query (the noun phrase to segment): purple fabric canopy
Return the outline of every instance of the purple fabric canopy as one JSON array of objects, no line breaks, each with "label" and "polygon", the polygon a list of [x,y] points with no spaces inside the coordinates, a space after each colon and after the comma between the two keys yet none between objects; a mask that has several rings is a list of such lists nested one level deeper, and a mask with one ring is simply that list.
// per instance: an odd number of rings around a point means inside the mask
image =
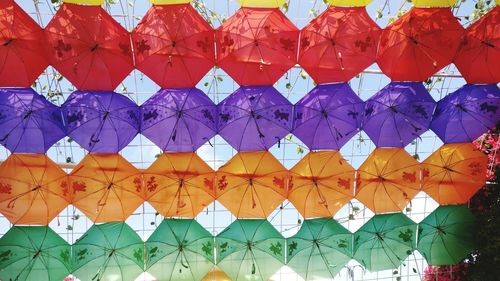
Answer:
[{"label": "purple fabric canopy", "polygon": [[0,143],[14,153],[46,153],[49,148],[58,141],[65,136],[65,130],[60,109],[30,88],[0,88]]},{"label": "purple fabric canopy", "polygon": [[475,140],[488,130],[494,127],[500,118],[500,90],[497,85],[466,85],[440,100],[437,105],[431,125],[431,129],[437,134],[444,143],[471,142]]},{"label": "purple fabric canopy", "polygon": [[224,100],[219,105],[219,134],[233,147],[239,151],[247,151],[266,150],[277,143],[291,131],[293,106],[287,99],[271,86],[250,86],[240,88]]},{"label": "purple fabric canopy", "polygon": [[347,83],[337,83],[339,84],[320,85],[315,88],[295,105],[295,119],[293,133],[297,137],[312,150],[328,149],[329,150],[338,150],[353,137],[360,128],[361,116],[364,107],[364,103],[354,92]]},{"label": "purple fabric canopy", "polygon": [[154,95],[142,105],[142,134],[156,144],[164,151],[186,152],[195,151],[205,143],[215,136],[217,131],[216,122],[217,113],[215,104],[205,93],[198,89],[194,88],[181,88],[177,89],[162,89]]},{"label": "purple fabric canopy", "polygon": [[138,133],[140,128],[140,108],[131,100],[127,97],[117,93],[105,91],[76,91],[70,95],[67,101],[63,104],[62,109],[68,135],[84,148],[90,152],[101,153],[117,153],[130,143]]},{"label": "purple fabric canopy", "polygon": [[392,82],[368,100],[366,101],[365,106],[363,124],[363,129],[368,135],[377,147],[404,147],[428,130],[436,104],[421,82]]}]

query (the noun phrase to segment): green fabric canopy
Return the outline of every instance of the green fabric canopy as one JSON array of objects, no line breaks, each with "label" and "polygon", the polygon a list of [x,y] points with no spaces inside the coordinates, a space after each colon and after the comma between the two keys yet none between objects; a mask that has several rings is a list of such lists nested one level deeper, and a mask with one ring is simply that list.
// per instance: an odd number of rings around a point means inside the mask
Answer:
[{"label": "green fabric canopy", "polygon": [[217,264],[233,281],[250,280],[261,280],[265,281],[284,265],[285,261],[285,240],[281,234],[265,219],[241,219],[235,221],[216,237],[216,248]]},{"label": "green fabric canopy", "polygon": [[134,230],[124,223],[105,223],[98,225],[93,225],[73,246],[73,263],[74,275],[83,281],[105,281],[134,280],[143,272],[144,264],[144,243]]},{"label": "green fabric canopy", "polygon": [[354,235],[354,259],[361,263],[368,271],[377,271],[397,268],[402,262],[407,257],[412,253],[415,247],[417,224],[402,213],[393,213],[389,214],[376,215],[363,225]]},{"label": "green fabric canopy", "polygon": [[160,281],[169,280],[167,281],[188,280],[192,281],[201,280],[214,266],[214,239],[212,235],[193,219],[165,219],[152,234],[146,243],[146,270]]},{"label": "green fabric canopy", "polygon": [[0,280],[33,281],[43,281],[62,280],[69,275],[71,263],[71,249],[68,243],[47,226],[13,226],[0,240]]},{"label": "green fabric canopy", "polygon": [[417,249],[424,257],[429,264],[434,265],[451,265],[456,264],[464,259],[467,255],[471,253],[474,248],[474,232],[472,231],[475,227],[475,218],[466,205],[450,205],[439,207],[425,218],[419,225],[419,231]]},{"label": "green fabric canopy", "polygon": [[346,229],[332,218],[321,218],[317,219],[305,220],[297,234],[287,239],[288,258],[288,266],[301,276],[306,280],[333,279],[338,272],[348,263],[352,256],[352,246],[353,234]]}]

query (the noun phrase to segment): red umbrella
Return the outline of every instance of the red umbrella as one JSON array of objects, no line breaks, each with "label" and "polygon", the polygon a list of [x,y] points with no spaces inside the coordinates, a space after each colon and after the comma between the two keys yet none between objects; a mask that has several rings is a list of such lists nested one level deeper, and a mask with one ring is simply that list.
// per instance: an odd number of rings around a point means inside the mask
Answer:
[{"label": "red umbrella", "polygon": [[39,25],[12,0],[2,0],[0,3],[0,87],[30,87],[42,72],[49,64],[47,59],[43,31]]},{"label": "red umbrella", "polygon": [[499,69],[500,61],[500,5],[496,7],[473,24],[467,28],[455,60],[455,63],[461,73],[468,83],[473,84],[495,84],[500,82],[500,73]]},{"label": "red umbrella", "polygon": [[132,33],[137,68],[148,76],[163,88],[181,88],[194,87],[215,64],[214,29],[202,18],[190,4],[180,4],[178,5],[155,5],[151,8]]},{"label": "red umbrella", "polygon": [[103,90],[113,91],[133,69],[133,63],[130,39],[130,34],[103,9],[99,6],[89,6],[70,4],[65,3],[61,7],[45,29],[51,54],[52,65],[66,78],[81,90]]},{"label": "red umbrella", "polygon": [[225,71],[240,85],[272,85],[292,67],[296,64],[296,58],[298,46],[299,31],[294,25],[278,8],[246,8],[242,7],[216,30],[218,65]]},{"label": "red umbrella", "polygon": [[367,12],[365,7],[357,7],[349,8],[332,6],[306,26],[301,33],[301,44],[299,52],[299,63],[314,80],[317,84],[336,82],[346,82],[375,62],[379,37],[382,29],[371,19]]},{"label": "red umbrella", "polygon": [[424,81],[444,67],[451,63],[460,43],[460,39],[463,34],[464,30],[449,8],[414,8],[383,30],[381,37],[377,61],[382,71],[394,81]]}]

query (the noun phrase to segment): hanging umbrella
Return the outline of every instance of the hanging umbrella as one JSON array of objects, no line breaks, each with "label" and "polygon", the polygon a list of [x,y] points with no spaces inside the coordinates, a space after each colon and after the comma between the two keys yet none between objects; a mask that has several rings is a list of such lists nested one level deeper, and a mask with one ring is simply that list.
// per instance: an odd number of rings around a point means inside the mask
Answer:
[{"label": "hanging umbrella", "polygon": [[233,147],[239,151],[244,151],[267,150],[287,135],[292,130],[292,114],[293,106],[287,99],[271,86],[257,86],[253,87],[242,87],[225,99],[218,105],[219,111],[219,134]]},{"label": "hanging umbrella", "polygon": [[375,215],[359,229],[354,235],[354,259],[362,264],[368,270],[372,272],[397,268],[413,251],[416,246],[416,223],[401,213]]},{"label": "hanging umbrella", "polygon": [[326,2],[333,6],[353,7],[357,7],[366,6],[370,4],[374,0],[326,0]]},{"label": "hanging umbrella", "polygon": [[216,194],[218,201],[221,203],[238,218],[266,218],[286,199],[289,174],[285,168],[272,154],[266,151],[258,152],[241,152],[236,155],[217,171]]},{"label": "hanging umbrella", "polygon": [[452,7],[458,1],[456,0],[412,0],[413,5],[416,7]]},{"label": "hanging umbrella", "polygon": [[397,212],[403,210],[410,202],[420,190],[420,166],[418,162],[403,149],[395,148],[378,148],[370,154],[366,161],[362,164],[358,170],[356,188],[356,198],[376,214],[387,212]]},{"label": "hanging umbrella", "polygon": [[266,8],[264,7],[273,8],[278,8],[282,7],[286,2],[287,4],[286,0],[237,0],[243,8],[244,7],[251,7]]},{"label": "hanging umbrella", "polygon": [[214,267],[210,272],[206,274],[202,281],[232,281],[231,278],[217,267]]},{"label": "hanging umbrella", "polygon": [[460,40],[465,30],[452,13],[451,8],[413,8],[382,31],[378,53],[377,62],[383,72],[394,81],[424,81],[444,67],[450,64],[459,46]]},{"label": "hanging umbrella", "polygon": [[334,150],[338,150],[345,144],[359,131],[361,124],[361,115],[358,113],[363,112],[364,103],[354,92],[347,83],[321,85],[316,87],[295,105],[295,114],[294,127],[292,133],[296,136],[306,145],[312,150],[330,149]]},{"label": "hanging umbrella", "polygon": [[290,170],[291,174],[288,199],[292,203],[302,216],[306,218],[323,217],[331,217],[354,197],[354,188],[355,170],[342,156],[338,151],[323,151],[321,152],[310,152]]},{"label": "hanging umbrella", "polygon": [[404,147],[417,138],[429,129],[430,124],[436,103],[421,83],[393,82],[385,87],[375,95],[366,101],[363,124],[364,130],[377,147]]},{"label": "hanging umbrella", "polygon": [[129,33],[100,6],[79,5],[66,3],[62,5],[45,29],[50,52],[51,65],[80,90],[94,90],[113,91],[133,69],[132,52]]},{"label": "hanging umbrella", "polygon": [[72,196],[73,205],[83,212],[89,219],[97,223],[102,222],[125,221],[144,201],[142,181],[141,175],[139,171],[122,157],[118,154],[89,154],[74,168],[70,175]]},{"label": "hanging umbrella", "polygon": [[352,256],[352,244],[353,234],[346,229],[332,218],[317,218],[319,219],[305,220],[297,234],[287,239],[287,247],[288,253],[287,257],[288,265],[306,281],[311,280],[323,280],[333,279],[337,274],[350,260]]},{"label": "hanging umbrella", "polygon": [[0,211],[12,224],[34,224],[47,225],[64,209],[68,206],[70,198],[68,179],[66,173],[49,158],[44,154],[11,154],[0,166]]},{"label": "hanging umbrella", "polygon": [[417,249],[424,257],[429,264],[434,265],[451,265],[458,264],[469,254],[474,250],[475,241],[474,232],[476,225],[475,217],[473,215],[465,205],[451,205],[449,206],[440,206],[423,220],[419,225],[419,229]]},{"label": "hanging umbrella", "polygon": [[162,216],[169,217],[186,217],[193,218],[206,207],[214,201],[214,190],[215,172],[198,156],[194,153],[163,153],[143,174],[146,195],[146,199]]},{"label": "hanging umbrella", "polygon": [[486,174],[488,163],[488,159],[487,155],[478,150],[470,143],[459,143],[455,144],[446,144],[436,151],[422,163],[422,191],[424,191],[441,205],[458,204],[466,204],[474,194],[486,184]]},{"label": "hanging umbrella", "polygon": [[160,5],[153,5],[137,26],[132,33],[132,41],[134,45],[135,62],[137,69],[141,71],[162,87],[167,88],[194,87],[214,65],[215,57],[214,30],[189,3],[184,4]]},{"label": "hanging umbrella", "polygon": [[252,280],[267,280],[278,270],[285,264],[285,240],[281,234],[265,219],[244,219],[235,221],[216,237],[217,264],[233,281]]},{"label": "hanging umbrella", "polygon": [[144,243],[134,230],[124,223],[115,222],[91,226],[83,236],[76,241],[72,247],[73,273],[79,280],[109,281],[126,280],[134,280],[143,272],[144,264]]},{"label": "hanging umbrella", "polygon": [[440,138],[445,143],[450,143],[471,142],[475,140],[490,129],[494,128],[500,117],[500,90],[497,85],[473,85],[467,84],[458,90],[440,100],[437,105],[430,127]]},{"label": "hanging umbrella", "polygon": [[146,242],[146,270],[155,277],[159,281],[165,281],[188,280],[199,281],[214,267],[214,239],[212,235],[193,219],[165,219],[157,228]]},{"label": "hanging umbrella", "polygon": [[21,7],[16,4],[14,0],[2,0],[0,6],[0,87],[30,87],[35,81],[44,69],[48,67],[47,53],[43,30]]},{"label": "hanging umbrella", "polygon": [[241,86],[256,85],[272,85],[292,67],[296,64],[296,58],[298,46],[299,31],[289,19],[277,8],[246,8],[242,7],[216,30],[216,38],[218,65]]},{"label": "hanging umbrella", "polygon": [[0,91],[0,143],[14,153],[45,153],[55,143],[65,136],[65,130],[60,109],[30,88],[2,88]]},{"label": "hanging umbrella", "polygon": [[191,0],[150,0],[151,3],[155,5],[160,5],[181,4],[186,4],[191,2]]},{"label": "hanging umbrella", "polygon": [[99,153],[117,153],[128,145],[138,133],[140,128],[140,109],[134,102],[124,95],[110,92],[75,91],[70,96],[62,106],[62,110],[68,134],[73,139],[84,148],[90,152]]},{"label": "hanging umbrella", "polygon": [[14,226],[9,229],[5,235],[0,238],[0,280],[44,281],[61,280],[70,274],[71,266],[71,249],[69,244],[57,234],[49,226]]},{"label": "hanging umbrella", "polygon": [[216,106],[205,93],[195,88],[189,89],[162,89],[154,95],[141,106],[143,114],[142,119],[142,131],[141,133],[165,151],[191,152],[196,150],[216,135],[217,113]]},{"label": "hanging umbrella", "polygon": [[347,82],[371,65],[375,63],[379,37],[382,29],[371,19],[367,12],[365,7],[352,7],[346,8],[342,7],[332,6],[316,18],[311,21],[301,32],[301,41],[299,57],[299,63],[304,69],[314,80],[317,84],[336,82]]}]

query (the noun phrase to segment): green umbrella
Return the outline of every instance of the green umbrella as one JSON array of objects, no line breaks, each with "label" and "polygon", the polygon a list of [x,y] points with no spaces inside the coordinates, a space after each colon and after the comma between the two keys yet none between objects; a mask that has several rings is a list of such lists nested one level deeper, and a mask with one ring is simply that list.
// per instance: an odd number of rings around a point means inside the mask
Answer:
[{"label": "green umbrella", "polygon": [[464,259],[474,248],[474,236],[475,218],[466,206],[462,205],[451,205],[439,207],[425,218],[419,225],[419,229],[417,249],[425,258],[430,265],[451,265],[456,264]]},{"label": "green umbrella", "polygon": [[165,219],[153,233],[146,243],[146,270],[160,281],[169,280],[201,280],[214,266],[214,239],[212,235],[193,219]]},{"label": "green umbrella", "polygon": [[333,279],[338,272],[348,263],[352,256],[352,244],[353,234],[346,229],[332,218],[318,218],[320,219],[305,220],[297,234],[292,237],[287,239],[288,259],[288,266],[301,276],[306,280]]},{"label": "green umbrella", "polygon": [[68,276],[70,272],[71,258],[71,249],[69,244],[51,229],[46,226],[13,226],[0,240],[0,280],[11,280],[22,281],[27,280],[38,281],[61,280]]},{"label": "green umbrella", "polygon": [[412,253],[415,248],[416,232],[417,227],[416,223],[401,213],[376,215],[363,225],[354,235],[354,259],[361,263],[368,271],[377,271],[397,268],[403,261],[407,257]]},{"label": "green umbrella", "polygon": [[282,267],[285,261],[285,239],[266,219],[241,219],[235,221],[216,237],[216,242],[217,264],[233,281],[248,280],[266,280]]},{"label": "green umbrella", "polygon": [[124,223],[105,223],[98,225],[93,225],[81,238],[77,240],[73,246],[73,274],[81,280],[90,281],[108,281],[133,280],[143,272],[144,262],[144,243],[134,230]]}]

